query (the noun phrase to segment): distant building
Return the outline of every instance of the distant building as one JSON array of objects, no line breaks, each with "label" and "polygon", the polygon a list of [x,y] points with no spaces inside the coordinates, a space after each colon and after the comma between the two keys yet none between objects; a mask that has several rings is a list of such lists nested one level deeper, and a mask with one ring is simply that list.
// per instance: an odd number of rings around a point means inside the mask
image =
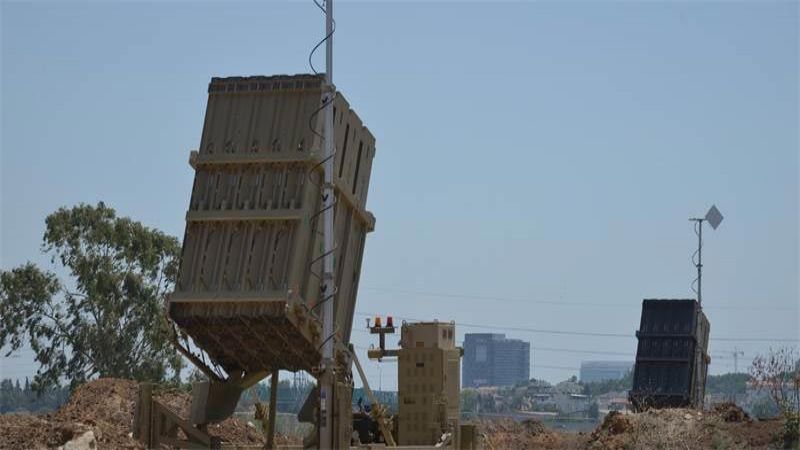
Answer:
[{"label": "distant building", "polygon": [[628,372],[632,371],[634,365],[633,362],[617,361],[585,361],[581,363],[580,374],[580,381],[584,383],[589,382],[594,382],[608,380],[616,380],[624,378]]},{"label": "distant building", "polygon": [[464,346],[463,373],[462,386],[467,387],[496,386],[510,386],[523,381],[528,381],[530,376],[530,342],[514,339],[507,339],[504,334],[474,333],[465,335]]}]

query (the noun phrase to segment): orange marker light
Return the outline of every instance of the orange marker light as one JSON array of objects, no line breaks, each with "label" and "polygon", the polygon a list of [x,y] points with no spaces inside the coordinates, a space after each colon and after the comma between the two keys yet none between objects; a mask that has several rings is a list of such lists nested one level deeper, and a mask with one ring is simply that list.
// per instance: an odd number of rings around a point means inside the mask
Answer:
[{"label": "orange marker light", "polygon": [[381,318],[380,316],[376,316],[375,319],[375,327],[377,328],[381,328],[382,326]]}]

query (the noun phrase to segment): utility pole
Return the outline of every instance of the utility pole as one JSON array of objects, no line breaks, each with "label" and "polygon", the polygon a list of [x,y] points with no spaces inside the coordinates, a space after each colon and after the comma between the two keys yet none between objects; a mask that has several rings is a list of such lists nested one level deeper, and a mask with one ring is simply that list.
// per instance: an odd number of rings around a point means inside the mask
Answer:
[{"label": "utility pole", "polygon": [[320,437],[319,448],[325,450],[336,448],[333,441],[333,396],[335,379],[334,368],[333,316],[334,312],[334,297],[336,293],[333,264],[334,240],[334,196],[333,181],[334,159],[334,130],[333,103],[335,96],[335,90],[332,73],[333,67],[333,0],[325,0],[326,28],[326,52],[324,129],[324,154],[323,219],[323,281],[321,289],[321,299],[324,303],[323,308],[323,367],[320,385]]},{"label": "utility pole", "polygon": [[379,378],[379,392],[382,392],[382,367],[380,363],[378,364]]}]

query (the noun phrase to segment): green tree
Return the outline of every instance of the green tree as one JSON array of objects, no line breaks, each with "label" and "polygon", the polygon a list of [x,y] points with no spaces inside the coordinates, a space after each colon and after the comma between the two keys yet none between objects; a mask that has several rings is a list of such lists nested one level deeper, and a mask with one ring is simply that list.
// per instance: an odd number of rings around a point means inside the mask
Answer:
[{"label": "green tree", "polygon": [[752,403],[751,410],[753,416],[759,419],[763,419],[774,418],[780,415],[780,410],[771,397],[767,396],[764,396]]},{"label": "green tree", "polygon": [[583,386],[583,393],[587,395],[594,396],[616,391],[625,391],[631,389],[632,385],[633,373],[632,371],[628,371],[623,378],[619,379],[606,380],[584,383]]},{"label": "green tree", "polygon": [[715,375],[709,375],[707,378],[706,389],[706,393],[711,394],[742,395],[745,394],[747,382],[749,379],[749,375],[745,373],[725,373],[727,374]]},{"label": "green tree", "polygon": [[20,388],[19,380],[13,381],[9,379],[3,379],[0,383],[0,414],[19,412],[37,412],[52,411],[63,405],[69,396],[69,392],[67,388],[59,387],[47,390],[41,393],[37,393],[28,388],[27,377],[25,387],[27,388]]},{"label": "green tree", "polygon": [[9,379],[3,379],[0,383],[0,412],[11,412],[16,410],[18,406],[18,401],[13,382]]},{"label": "green tree", "polygon": [[800,448],[800,356],[794,347],[783,347],[776,349],[770,349],[769,354],[757,356],[752,362],[749,372],[751,381],[754,387],[767,392],[777,407],[784,420],[784,448]]},{"label": "green tree", "polygon": [[8,346],[10,355],[25,343],[29,344],[39,365],[31,387],[40,393],[66,379],[74,386],[94,377],[114,377],[160,381],[170,376],[179,377],[182,361],[170,344],[170,329],[164,314],[164,295],[174,284],[177,274],[180,247],[177,239],[128,218],[117,217],[115,211],[101,202],[95,206],[82,204],[69,209],[62,208],[47,217],[42,249],[54,264],[60,263],[68,277],[62,281],[55,274],[29,263],[0,274],[0,347]]}]

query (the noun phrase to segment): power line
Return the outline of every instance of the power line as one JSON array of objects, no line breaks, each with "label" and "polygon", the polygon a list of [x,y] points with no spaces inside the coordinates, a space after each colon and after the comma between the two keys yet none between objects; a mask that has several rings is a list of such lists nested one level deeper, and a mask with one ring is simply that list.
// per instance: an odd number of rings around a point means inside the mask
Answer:
[{"label": "power line", "polygon": [[525,303],[546,304],[566,306],[595,306],[604,307],[627,308],[633,306],[626,304],[605,304],[582,302],[575,302],[556,300],[549,300],[527,299],[514,298],[490,296],[485,296],[445,293],[392,289],[365,287],[362,289],[378,292],[393,293],[409,295],[416,295],[434,297],[439,297],[443,298],[485,300]]},{"label": "power line", "polygon": [[[539,351],[559,353],[568,353],[592,355],[624,356],[631,359],[635,358],[635,354],[628,352],[607,351],[599,350],[588,350],[564,348],[542,347],[537,346],[530,349],[533,351]],[[731,359],[731,355],[719,355],[715,354],[711,356],[715,359]]]},{"label": "power line", "polygon": [[[456,322],[460,327],[504,331],[515,331],[538,334],[567,335],[593,337],[626,338],[633,338],[636,336],[632,333],[585,332],[570,330],[563,330],[543,329],[524,327],[488,325],[463,322]],[[800,339],[778,338],[749,338],[727,337],[712,337],[710,341],[747,342],[800,342]],[[410,321],[422,321],[419,319],[401,316],[394,316],[395,318]],[[373,317],[376,315],[356,311],[356,315],[368,317]]]},{"label": "power line", "polygon": [[[533,346],[530,350],[535,352],[539,351],[541,352],[564,353],[589,355],[606,356],[622,356],[631,359],[631,360],[635,358],[635,353],[618,351],[592,350],[555,347],[547,347]],[[723,353],[718,354],[716,353],[712,355],[714,360],[725,359],[732,359],[731,355]],[[371,334],[366,330],[357,328],[353,330],[365,334]],[[363,350],[368,350],[368,347],[354,344],[354,347]],[[459,345],[463,345],[463,342],[458,342]]]},{"label": "power line", "polygon": [[[469,328],[478,328],[496,330],[522,331],[526,332],[548,334],[573,335],[596,337],[615,337],[628,338],[633,336],[628,334],[614,333],[605,333],[585,332],[575,331],[553,330],[528,328],[524,327],[503,326],[485,325],[462,322],[457,322],[458,326]],[[395,318],[408,321],[421,321],[423,320],[401,316],[394,316]],[[356,312],[357,315],[369,317],[372,317],[376,315],[360,312]]]},{"label": "power line", "polygon": [[[560,370],[579,371],[580,369],[581,368],[574,367],[560,366],[548,365],[544,365],[536,363],[535,366],[536,369],[545,369]],[[532,366],[533,368],[533,363]]]},{"label": "power line", "polygon": [[[534,304],[544,304],[560,306],[575,306],[609,308],[638,308],[640,304],[615,303],[580,302],[559,300],[527,299],[508,297],[472,295],[468,294],[450,293],[373,287],[363,287],[360,289],[376,292],[391,293],[457,299],[467,299],[497,301]],[[705,307],[705,309],[718,310],[737,310],[750,311],[754,310],[759,311],[769,310],[784,311],[798,311],[798,307],[786,306],[745,306],[713,304]]]},{"label": "power line", "polygon": [[541,347],[536,346],[531,348],[532,351],[557,352],[555,353],[574,353],[578,354],[599,355],[609,355],[620,356],[633,357],[632,353],[626,352],[605,351],[589,350],[569,349],[563,348]]}]

